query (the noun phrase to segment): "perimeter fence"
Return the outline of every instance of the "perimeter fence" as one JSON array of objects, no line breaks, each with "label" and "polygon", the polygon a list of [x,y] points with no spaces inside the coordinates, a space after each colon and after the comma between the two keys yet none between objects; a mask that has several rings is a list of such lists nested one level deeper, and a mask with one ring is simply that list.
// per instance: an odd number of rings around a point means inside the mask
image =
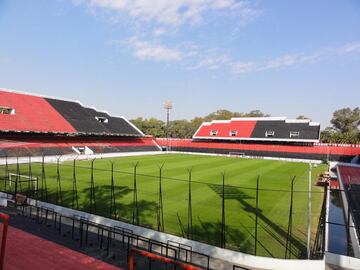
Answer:
[{"label": "perimeter fence", "polygon": [[[218,176],[210,180],[194,178],[193,168],[184,168],[183,177],[172,177],[172,170],[163,165],[156,167],[157,174],[152,175],[140,173],[141,163],[134,163],[131,170],[118,170],[122,165],[110,161],[107,166],[96,166],[97,160],[91,160],[84,165],[77,160],[62,162],[60,158],[54,163],[45,162],[46,158],[42,157],[42,162],[35,162],[29,157],[28,162],[11,164],[6,161],[0,168],[0,191],[12,194],[22,194],[34,199],[79,210],[168,233],[220,247],[256,255],[280,258],[308,258],[308,246],[311,246],[311,254],[317,258],[322,257],[323,247],[318,245],[319,229],[324,229],[318,219],[324,215],[323,199],[325,194],[321,188],[308,192],[306,175],[270,179],[265,175],[256,176],[251,183],[241,185],[243,176],[239,174],[237,184],[227,184],[227,180],[235,177],[219,171]],[[312,209],[310,224],[308,213],[309,195],[311,196]],[[311,224],[310,233],[311,243],[308,242],[308,225]]]}]

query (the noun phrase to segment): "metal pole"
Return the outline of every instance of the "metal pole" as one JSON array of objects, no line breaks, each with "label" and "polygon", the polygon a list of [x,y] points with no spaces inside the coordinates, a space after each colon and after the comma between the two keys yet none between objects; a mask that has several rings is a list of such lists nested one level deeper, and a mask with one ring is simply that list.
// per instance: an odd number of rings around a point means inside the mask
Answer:
[{"label": "metal pole", "polygon": [[114,178],[114,163],[115,162],[111,161],[111,186],[110,203],[110,217],[115,218],[116,218],[116,212],[115,199],[115,195]]},{"label": "metal pole", "polygon": [[257,177],[256,192],[256,204],[255,221],[255,240],[254,255],[257,255],[257,249],[258,227],[258,202],[259,186],[259,182],[260,176]]},{"label": "metal pole", "polygon": [[5,166],[4,181],[4,191],[7,192],[7,182],[9,177],[8,173],[9,175],[8,170],[8,158],[6,154],[5,159]]},{"label": "metal pole", "polygon": [[61,156],[58,158],[57,159],[57,182],[56,199],[56,204],[62,203],[62,197],[61,184],[60,171],[59,167],[59,163]]},{"label": "metal pole", "polygon": [[28,175],[29,179],[28,186],[28,193],[32,195],[33,195],[33,190],[32,175],[31,157],[32,156],[29,156],[28,163]]},{"label": "metal pole", "polygon": [[77,185],[76,168],[76,160],[78,156],[73,160],[73,182],[72,199],[72,207],[74,210],[75,206],[77,210],[79,208],[78,201]]},{"label": "metal pole", "polygon": [[308,207],[307,232],[307,258],[310,259],[311,255],[311,194],[312,176],[312,165],[310,161],[309,166],[308,185]]},{"label": "metal pole", "polygon": [[[16,201],[16,197],[18,186],[18,180],[20,179],[18,179],[20,172],[19,163],[18,156],[17,158],[17,162],[16,166],[17,174],[15,180],[16,181],[15,184],[15,188],[14,193],[15,199]],[[21,184],[20,187],[21,189]]]},{"label": "metal pole", "polygon": [[163,206],[162,189],[162,169],[164,165],[163,163],[159,168],[159,196],[158,205],[157,222],[158,226],[158,231],[164,231],[164,223],[163,210]]},{"label": "metal pole", "polygon": [[292,223],[293,205],[293,190],[294,182],[296,177],[295,176],[292,178],[291,185],[291,193],[290,204],[289,219],[288,224],[287,237],[285,251],[285,259],[287,259],[288,251],[289,253],[289,258],[291,258],[291,244],[292,236]]},{"label": "metal pole", "polygon": [[94,177],[94,163],[95,159],[92,159],[91,162],[91,171],[90,188],[90,213],[95,213],[96,211],[96,201],[95,194]]},{"label": "metal pole", "polygon": [[191,167],[188,171],[188,181],[189,179],[188,188],[188,224],[187,237],[188,239],[192,239],[192,198],[191,189],[192,173],[192,169]]},{"label": "metal pole", "polygon": [[165,101],[164,106],[164,108],[166,111],[167,116],[166,121],[166,133],[167,147],[167,151],[170,150],[169,141],[169,123],[170,115],[170,111],[173,107],[172,102],[170,101]]},{"label": "metal pole", "polygon": [[167,117],[166,130],[167,146],[167,151],[171,150],[170,149],[169,142],[169,120],[170,110],[169,108],[165,111],[167,111]]},{"label": "metal pole", "polygon": [[45,198],[46,202],[48,199],[47,192],[47,188],[46,177],[45,170],[44,155],[42,157],[42,177],[41,182],[42,180],[41,187],[41,200],[45,199],[44,198],[44,189],[45,191]]},{"label": "metal pole", "polygon": [[328,215],[329,211],[328,206],[328,185],[325,185],[324,188],[324,204],[325,204],[323,216],[324,224],[324,230],[322,238],[322,256],[324,255],[325,251],[327,251],[328,244],[327,240],[328,228]]},{"label": "metal pole", "polygon": [[327,147],[327,162],[329,165],[330,159],[329,161],[330,157],[330,153],[329,144]]},{"label": "metal pole", "polygon": [[[351,242],[350,235],[350,218],[351,214],[349,213],[351,212],[350,203],[348,199],[347,206],[348,204],[347,211],[347,256],[351,255],[350,254],[350,248],[351,244],[349,243]],[[348,182],[349,184],[347,192],[349,193],[348,196],[349,194],[348,198],[351,198],[351,178],[352,177],[348,176]]]},{"label": "metal pole", "polygon": [[9,221],[9,215],[2,213],[0,213],[0,219],[4,220],[3,221],[2,223],[3,223],[1,246],[0,259],[0,269],[4,269],[4,263],[6,247],[7,236]]},{"label": "metal pole", "polygon": [[137,169],[138,163],[137,161],[134,165],[134,176],[133,193],[133,218],[132,216],[133,224],[139,225],[138,207],[137,190]]},{"label": "metal pole", "polygon": [[226,244],[225,225],[225,190],[225,172],[223,172],[222,175],[222,218],[221,235],[221,247],[224,248],[225,248]]}]

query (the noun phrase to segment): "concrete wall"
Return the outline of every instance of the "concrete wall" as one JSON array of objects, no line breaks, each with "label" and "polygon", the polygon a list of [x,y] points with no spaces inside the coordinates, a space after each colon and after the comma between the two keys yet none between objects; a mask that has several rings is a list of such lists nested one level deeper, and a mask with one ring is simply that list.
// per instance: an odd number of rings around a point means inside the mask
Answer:
[{"label": "concrete wall", "polygon": [[[165,154],[165,152],[153,151],[149,151],[145,152],[132,152],[110,153],[97,154],[85,155],[74,155],[52,156],[45,156],[43,160],[47,163],[56,163],[58,158],[60,159],[60,162],[74,160],[72,159],[83,160],[99,159],[108,158],[112,158],[130,156],[156,155]],[[7,160],[8,164],[16,164],[17,162],[22,163],[28,163],[29,161],[29,157],[18,157],[20,158],[12,157],[8,157]],[[42,157],[38,156],[40,157],[31,157],[32,162],[40,162],[42,161]],[[6,161],[6,159],[4,158],[0,158],[0,165],[4,165]]]},{"label": "concrete wall", "polygon": [[325,255],[325,259],[327,264],[335,265],[341,267],[341,268],[352,269],[356,270],[360,269],[360,259],[346,256],[332,253],[328,252],[326,252]]}]

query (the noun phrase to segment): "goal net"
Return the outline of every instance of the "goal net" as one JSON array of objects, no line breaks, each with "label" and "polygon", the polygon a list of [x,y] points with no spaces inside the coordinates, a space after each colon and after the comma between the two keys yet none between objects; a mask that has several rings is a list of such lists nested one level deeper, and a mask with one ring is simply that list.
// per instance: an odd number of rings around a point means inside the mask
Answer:
[{"label": "goal net", "polygon": [[229,156],[235,156],[244,157],[245,155],[245,153],[243,152],[229,152]]},{"label": "goal net", "polygon": [[17,182],[17,191],[15,192],[34,192],[38,191],[38,177],[34,176],[24,175],[13,173],[9,173],[8,181],[8,185],[10,190],[15,191],[15,186]]}]

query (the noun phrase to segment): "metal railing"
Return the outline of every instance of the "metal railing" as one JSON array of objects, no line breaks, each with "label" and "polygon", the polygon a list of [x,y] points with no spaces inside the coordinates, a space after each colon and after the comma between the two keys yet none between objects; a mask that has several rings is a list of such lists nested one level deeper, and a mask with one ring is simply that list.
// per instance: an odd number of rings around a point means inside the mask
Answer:
[{"label": "metal railing", "polygon": [[8,228],[9,222],[9,215],[2,213],[0,213],[0,219],[2,219],[3,223],[3,228],[1,244],[0,262],[0,269],[4,269],[4,263],[6,247],[7,235]]}]

